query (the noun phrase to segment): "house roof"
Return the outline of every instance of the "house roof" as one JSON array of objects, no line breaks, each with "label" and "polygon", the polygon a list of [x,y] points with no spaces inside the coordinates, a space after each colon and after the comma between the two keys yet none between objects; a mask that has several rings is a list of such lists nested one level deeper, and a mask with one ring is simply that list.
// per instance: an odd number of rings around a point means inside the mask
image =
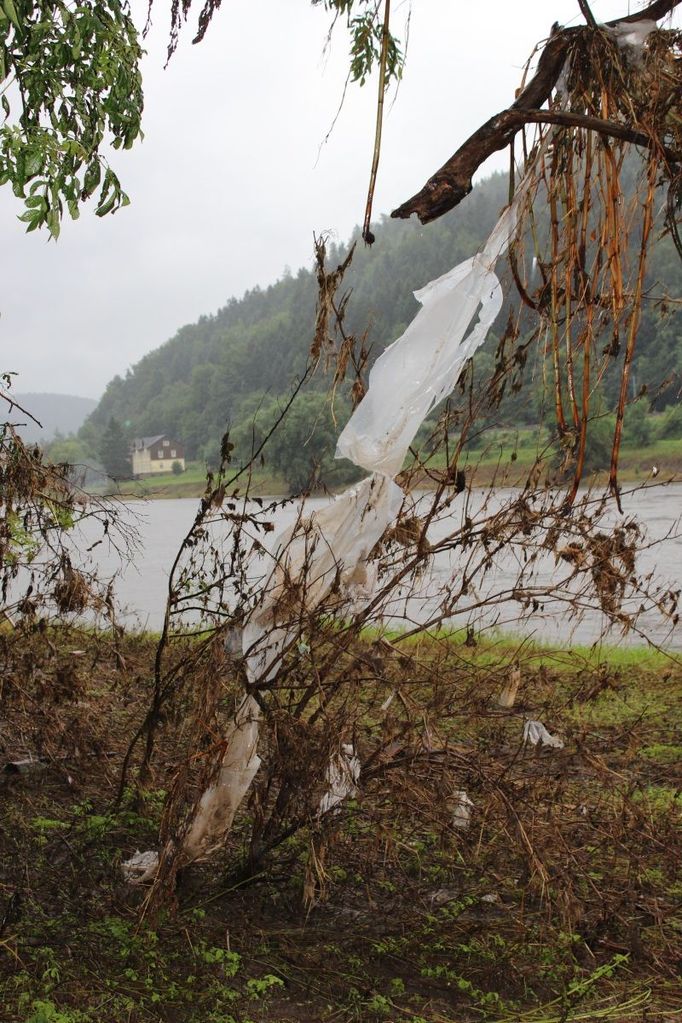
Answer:
[{"label": "house roof", "polygon": [[138,438],[134,438],[132,443],[135,450],[143,450],[152,446],[165,437],[165,434],[151,436]]}]

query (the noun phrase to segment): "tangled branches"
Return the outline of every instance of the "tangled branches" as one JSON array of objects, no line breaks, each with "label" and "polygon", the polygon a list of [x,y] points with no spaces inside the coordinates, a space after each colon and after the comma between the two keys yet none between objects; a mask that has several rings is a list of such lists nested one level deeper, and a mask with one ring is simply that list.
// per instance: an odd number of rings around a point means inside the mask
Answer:
[{"label": "tangled branches", "polygon": [[[55,615],[76,618],[88,612],[96,617],[103,616],[114,626],[116,621],[112,588],[109,582],[99,582],[91,553],[103,542],[111,545],[124,560],[135,547],[134,531],[122,521],[114,504],[88,495],[73,481],[70,465],[53,465],[46,461],[38,447],[25,444],[11,425],[5,423],[0,426],[0,612],[5,620],[13,625]],[[11,409],[17,407],[9,392],[2,390],[0,397]],[[85,547],[83,528],[90,538]]]}]

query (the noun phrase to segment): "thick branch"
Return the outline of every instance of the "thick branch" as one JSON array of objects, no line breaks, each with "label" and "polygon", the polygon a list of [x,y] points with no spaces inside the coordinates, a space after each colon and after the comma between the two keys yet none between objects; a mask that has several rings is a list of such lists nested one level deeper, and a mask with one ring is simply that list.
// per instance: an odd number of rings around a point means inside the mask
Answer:
[{"label": "thick branch", "polygon": [[[406,219],[415,212],[423,224],[433,221],[455,207],[471,191],[473,175],[489,156],[509,145],[517,131],[526,123],[578,124],[578,120],[559,121],[557,112],[539,109],[549,98],[557,82],[571,43],[577,33],[586,30],[571,28],[554,31],[540,56],[535,74],[510,108],[497,114],[479,128],[429,180],[419,192],[392,212],[391,217]],[[651,140],[642,133],[627,127],[593,118],[581,118],[581,126],[642,145],[651,145]],[[607,23],[610,28],[622,21],[630,23],[642,20],[658,20],[674,10],[682,0],[656,0],[651,5],[633,15]],[[667,152],[668,158],[678,160],[680,155]]]},{"label": "thick branch", "polygon": [[630,142],[636,145],[648,147],[656,145],[658,149],[671,163],[682,162],[682,152],[670,149],[645,133],[616,122],[601,119],[588,115],[579,114],[568,111],[536,110],[520,110],[515,113],[525,123],[547,123],[570,127],[576,127],[594,131],[600,134]]},{"label": "thick branch", "polygon": [[622,22],[629,23],[633,23],[645,20],[653,20],[657,21],[665,17],[672,12],[675,8],[679,4],[680,0],[656,0],[646,8],[629,15],[606,23],[610,28]]}]

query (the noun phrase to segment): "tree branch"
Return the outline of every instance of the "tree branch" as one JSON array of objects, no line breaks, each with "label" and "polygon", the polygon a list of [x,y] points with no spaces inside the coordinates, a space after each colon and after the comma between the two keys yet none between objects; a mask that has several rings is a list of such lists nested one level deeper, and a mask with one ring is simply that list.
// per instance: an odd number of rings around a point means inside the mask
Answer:
[{"label": "tree branch", "polygon": [[645,133],[616,122],[605,120],[592,116],[579,114],[568,111],[534,110],[521,110],[516,112],[518,118],[522,119],[523,123],[547,123],[562,126],[584,128],[607,136],[624,140],[640,146],[650,147],[655,144],[671,163],[682,162],[682,152],[665,147]]},{"label": "tree branch", "polygon": [[577,0],[581,11],[587,23],[591,28],[596,29],[598,26],[596,21],[587,1],[588,0]]},{"label": "tree branch", "polygon": [[[511,107],[495,115],[479,128],[427,182],[420,191],[392,212],[391,217],[405,219],[416,213],[423,224],[435,220],[459,204],[471,192],[473,175],[489,156],[509,145],[517,131],[526,123],[550,123],[580,126],[642,145],[651,146],[651,138],[624,125],[576,115],[538,109],[549,99],[563,67],[569,47],[577,33],[584,32],[584,28],[555,29],[550,37],[540,56],[535,74]],[[606,23],[609,28],[622,22],[631,23],[643,20],[658,20],[676,8],[682,0],[657,0],[635,14]],[[666,150],[667,158],[678,161],[681,155]],[[571,117],[571,121],[558,118]]]}]

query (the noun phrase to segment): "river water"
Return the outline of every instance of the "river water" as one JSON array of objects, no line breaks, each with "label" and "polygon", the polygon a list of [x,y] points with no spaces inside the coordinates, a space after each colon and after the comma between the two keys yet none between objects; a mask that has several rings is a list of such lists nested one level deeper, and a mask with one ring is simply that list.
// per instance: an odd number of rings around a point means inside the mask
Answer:
[{"label": "river water", "polygon": [[[169,570],[181,540],[190,527],[198,507],[197,499],[175,499],[145,502],[137,501],[120,506],[125,519],[134,523],[139,535],[139,550],[131,562],[122,566],[116,553],[104,543],[95,548],[96,564],[104,577],[121,568],[114,590],[124,610],[123,619],[128,625],[158,630],[163,620]],[[648,541],[661,541],[638,555],[637,574],[654,573],[658,579],[677,590],[682,579],[682,539],[678,525],[682,509],[682,484],[642,488],[624,497],[625,516],[634,516],[646,527]],[[606,623],[601,613],[589,611],[580,622],[568,615],[566,603],[548,601],[525,623],[519,622],[519,603],[510,600],[491,607],[477,610],[475,616],[468,609],[450,619],[456,625],[492,626],[550,643],[594,643],[602,634]],[[458,572],[458,553],[439,553],[428,573],[409,589],[398,593],[389,613],[392,624],[409,628],[416,622],[428,621],[436,613],[444,585]],[[624,636],[613,628],[604,638],[609,644],[644,643],[647,639],[671,649],[682,650],[682,625],[674,627],[658,613],[648,612],[638,620],[639,631]],[[471,600],[476,603],[493,593],[513,589],[519,572],[518,551],[500,555]],[[537,560],[535,583],[540,586],[559,582],[570,574],[570,566],[548,554]],[[432,541],[452,530],[454,521],[463,514],[464,502],[454,504],[450,518],[436,523],[429,534]],[[273,538],[299,514],[295,502],[275,512]],[[483,492],[470,494],[468,513],[483,503]],[[510,494],[502,490],[493,496],[493,506],[499,507]],[[327,499],[309,499],[306,506],[311,509],[324,505]],[[614,510],[612,521],[619,519]]]}]

